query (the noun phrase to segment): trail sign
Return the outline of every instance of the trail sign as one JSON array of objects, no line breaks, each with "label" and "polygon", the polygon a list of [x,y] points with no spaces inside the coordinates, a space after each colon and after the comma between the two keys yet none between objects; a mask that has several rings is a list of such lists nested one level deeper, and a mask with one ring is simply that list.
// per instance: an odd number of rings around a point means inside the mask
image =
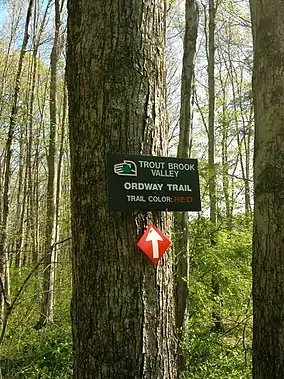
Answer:
[{"label": "trail sign", "polygon": [[143,235],[137,244],[137,245],[149,258],[156,265],[160,260],[165,252],[170,246],[171,242],[158,228],[151,224],[148,227]]},{"label": "trail sign", "polygon": [[136,210],[149,211],[155,210],[160,211],[164,210],[173,211],[201,211],[198,168],[198,163],[196,159],[190,159],[134,155],[112,154],[108,154],[107,159],[107,166],[109,209],[111,211],[132,211]]}]

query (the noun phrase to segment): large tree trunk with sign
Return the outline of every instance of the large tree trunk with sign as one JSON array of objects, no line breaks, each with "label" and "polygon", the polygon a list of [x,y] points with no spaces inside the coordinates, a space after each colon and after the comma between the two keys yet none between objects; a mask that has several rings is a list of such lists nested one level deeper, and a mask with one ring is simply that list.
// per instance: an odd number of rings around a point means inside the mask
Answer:
[{"label": "large tree trunk with sign", "polygon": [[253,252],[253,302],[254,306],[253,317],[253,379],[284,379],[284,261],[283,257],[284,247],[284,224],[283,220],[284,210],[284,131],[283,127],[284,111],[284,78],[283,74],[284,66],[283,56],[284,46],[284,5],[282,0],[272,0],[262,4],[258,1],[251,0],[254,47],[254,63],[253,88],[255,115],[255,151],[254,174],[255,190]]},{"label": "large tree trunk with sign", "polygon": [[[175,358],[173,279],[171,253],[166,253],[157,267],[137,249],[136,244],[143,233],[150,214],[142,213],[108,212],[106,172],[106,156],[107,152],[153,155],[163,155],[166,150],[165,89],[165,1],[137,0],[133,1],[109,0],[86,0],[78,5],[77,0],[69,0],[67,72],[69,94],[70,146],[71,150],[72,184],[71,198],[72,202],[73,270],[72,320],[74,344],[74,378],[161,378],[168,379],[177,377]],[[166,235],[169,228],[166,218],[159,214],[154,219]],[[132,170],[125,166],[123,170]]]}]

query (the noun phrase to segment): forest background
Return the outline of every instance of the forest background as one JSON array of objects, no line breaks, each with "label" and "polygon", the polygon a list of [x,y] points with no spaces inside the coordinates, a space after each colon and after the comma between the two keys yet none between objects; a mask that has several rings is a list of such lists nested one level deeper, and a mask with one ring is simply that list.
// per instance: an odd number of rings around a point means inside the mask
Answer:
[{"label": "forest background", "polygon": [[[6,235],[0,234],[0,262],[2,297],[0,341],[0,370],[4,378],[72,378],[72,340],[70,318],[71,276],[70,185],[70,165],[68,131],[68,108],[65,78],[66,2],[9,0],[1,2],[0,64],[0,222],[7,230]],[[251,83],[252,69],[252,42],[248,1],[220,0],[214,3],[214,17],[213,92],[212,79],[212,51],[209,42],[210,1],[199,2],[199,20],[193,97],[192,138],[191,157],[199,160],[202,202],[202,211],[189,216],[189,247],[188,300],[183,351],[186,358],[186,378],[238,379],[251,377],[252,310],[251,305],[251,246],[253,137],[254,131]],[[176,0],[167,3],[167,109],[169,124],[168,156],[176,156],[179,139],[183,42],[186,18],[184,2]],[[208,112],[213,103],[214,112]],[[52,254],[44,254],[51,249]]]}]

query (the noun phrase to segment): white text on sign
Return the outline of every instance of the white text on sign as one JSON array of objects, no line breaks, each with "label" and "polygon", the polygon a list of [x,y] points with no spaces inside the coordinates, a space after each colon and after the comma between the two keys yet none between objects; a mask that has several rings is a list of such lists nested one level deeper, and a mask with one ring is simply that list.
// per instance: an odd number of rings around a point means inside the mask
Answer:
[{"label": "white text on sign", "polygon": [[[124,189],[129,190],[137,190],[144,191],[142,190],[162,191],[163,189],[164,184],[159,183],[155,183],[131,182],[125,182],[124,185]],[[187,184],[166,184],[167,188],[166,189],[170,191],[174,191],[179,192],[181,191],[186,192],[190,192],[192,191],[189,185]]]},{"label": "white text on sign", "polygon": [[141,168],[151,169],[152,176],[167,177],[178,177],[180,171],[195,171],[195,166],[194,164],[184,163],[162,162],[152,161],[145,161],[139,160],[139,164]]},{"label": "white text on sign", "polygon": [[153,203],[192,203],[193,199],[192,197],[188,196],[173,196],[175,197],[167,196],[162,196],[158,195],[152,196],[152,195],[144,197],[144,195],[136,196],[138,195],[127,195],[127,201],[130,202],[138,202],[143,203],[148,202]]}]

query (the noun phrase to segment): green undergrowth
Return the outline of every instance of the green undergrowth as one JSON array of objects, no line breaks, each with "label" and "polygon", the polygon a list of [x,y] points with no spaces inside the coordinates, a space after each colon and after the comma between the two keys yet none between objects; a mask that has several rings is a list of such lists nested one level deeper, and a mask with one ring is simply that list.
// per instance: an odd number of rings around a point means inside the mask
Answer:
[{"label": "green undergrowth", "polygon": [[[185,333],[184,352],[187,364],[185,377],[189,379],[251,379],[252,310],[251,293],[251,259],[252,255],[251,238],[251,224],[241,217],[237,217],[229,231],[220,224],[215,231],[207,220],[200,220],[192,222],[190,231],[191,241],[191,250],[190,273],[188,281],[189,290],[188,319]],[[216,313],[220,322],[216,324]]]},{"label": "green undergrowth", "polygon": [[[72,338],[70,320],[71,273],[70,264],[67,257],[65,262],[61,262],[57,269],[55,292],[54,323],[48,324],[41,330],[36,330],[35,327],[39,319],[40,301],[40,292],[42,285],[42,278],[39,276],[40,268],[38,273],[32,276],[19,299],[9,319],[8,327],[6,333],[2,346],[0,348],[0,363],[1,373],[4,379],[68,379],[72,377]],[[16,269],[11,269],[11,300],[15,294],[32,268],[33,267],[25,267],[20,270]]]},{"label": "green undergrowth", "polygon": [[[206,219],[195,220],[190,223],[190,274],[188,280],[189,296],[185,337],[183,346],[186,362],[185,379],[251,379],[252,306],[251,301],[251,224],[240,217],[235,219],[229,229],[220,224],[214,229]],[[35,326],[39,318],[40,302],[40,292],[42,284],[41,270],[31,278],[21,296],[10,318],[6,334],[0,350],[0,366],[3,379],[72,379],[72,341],[70,319],[71,274],[70,259],[66,256],[65,262],[63,258],[57,268],[55,297],[54,322],[41,330],[36,330]],[[11,300],[32,268],[26,267],[19,270],[11,269]],[[217,328],[216,315],[220,321]]]},{"label": "green undergrowth", "polygon": [[6,346],[6,356],[2,356],[0,361],[4,378],[49,379],[66,379],[72,377],[72,362],[71,349],[72,347],[71,334],[68,329],[59,328],[54,325],[50,325],[41,331],[37,331],[26,328],[25,336],[21,336],[21,340],[16,343],[14,340],[13,346]]}]

